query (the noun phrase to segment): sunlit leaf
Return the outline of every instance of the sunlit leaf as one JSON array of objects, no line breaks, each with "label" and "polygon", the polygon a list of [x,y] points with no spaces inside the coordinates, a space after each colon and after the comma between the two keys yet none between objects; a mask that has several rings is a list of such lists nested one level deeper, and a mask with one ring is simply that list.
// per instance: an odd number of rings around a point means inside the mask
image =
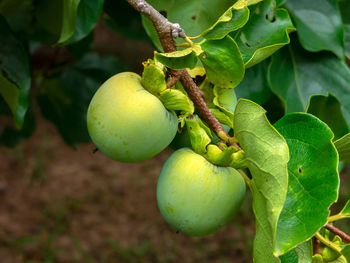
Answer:
[{"label": "sunlit leaf", "polygon": [[253,197],[253,209],[256,219],[256,235],[254,241],[253,257],[255,263],[273,263],[279,261],[273,254],[278,219],[283,207],[287,192],[288,176],[287,164],[289,159],[289,152],[287,144],[283,138],[268,121],[265,115],[265,110],[258,105],[248,100],[240,99],[237,104],[235,112],[234,125],[235,136],[237,137],[242,148],[245,151],[248,163],[248,167],[252,175],[251,186]]},{"label": "sunlit leaf", "polygon": [[244,76],[244,71],[245,71],[242,57],[240,52],[236,43],[229,35],[224,38],[219,40],[207,40],[203,41],[200,45],[203,51],[199,57],[206,71],[207,77],[213,84],[222,88],[233,88],[240,83]]},{"label": "sunlit leaf", "polygon": [[237,34],[233,34],[241,51],[246,68],[253,66],[268,57],[282,47],[290,42],[288,33],[294,30],[294,28],[288,13],[285,9],[275,8],[275,2],[272,0],[266,0],[256,6],[252,6],[252,11],[248,22]]},{"label": "sunlit leaf", "polygon": [[309,239],[323,226],[327,223],[330,205],[337,200],[339,187],[338,162],[338,155],[332,140],[334,136],[328,126],[317,118],[309,114],[303,113],[292,113],[285,116],[274,125],[287,141],[290,153],[290,160],[288,164],[288,170],[289,176],[287,197],[278,222],[276,241],[274,249],[277,254],[281,255],[293,248],[304,241]]}]

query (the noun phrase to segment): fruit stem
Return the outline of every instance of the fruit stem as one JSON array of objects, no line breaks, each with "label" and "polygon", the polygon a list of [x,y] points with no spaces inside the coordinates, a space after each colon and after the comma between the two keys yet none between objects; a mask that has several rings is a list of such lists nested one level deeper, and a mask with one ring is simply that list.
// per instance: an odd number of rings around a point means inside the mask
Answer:
[{"label": "fruit stem", "polygon": [[[158,34],[159,39],[164,50],[164,52],[171,52],[176,51],[176,47],[174,38],[181,37],[192,46],[193,42],[186,35],[184,31],[179,24],[174,24],[170,22],[154,8],[144,0],[125,0],[139,12],[151,20]],[[189,97],[201,114],[203,118],[214,132],[223,140],[228,143],[233,143],[238,141],[234,138],[230,137],[223,128],[221,124],[212,113],[206,104],[201,94],[200,90],[187,71],[183,70],[176,71],[174,70],[170,70],[171,74],[173,75],[179,74],[181,83],[183,86]]]},{"label": "fruit stem", "polygon": [[350,236],[345,233],[336,227],[328,223],[327,223],[325,227],[327,229],[340,237],[345,241],[349,243],[350,241]]},{"label": "fruit stem", "polygon": [[323,237],[320,233],[317,232],[315,235],[315,237],[319,240],[325,245],[332,249],[340,254],[341,254],[341,248],[336,245],[332,242]]},{"label": "fruit stem", "polygon": [[247,176],[243,170],[239,169],[238,171],[239,171],[245,181],[249,188],[252,193],[251,183],[251,179]]}]

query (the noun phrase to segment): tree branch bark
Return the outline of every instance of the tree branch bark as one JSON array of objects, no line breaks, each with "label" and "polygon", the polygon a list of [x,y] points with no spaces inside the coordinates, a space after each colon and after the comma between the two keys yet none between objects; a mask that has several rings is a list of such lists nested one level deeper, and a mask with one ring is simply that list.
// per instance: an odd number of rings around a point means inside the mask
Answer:
[{"label": "tree branch bark", "polygon": [[345,233],[336,227],[328,223],[327,223],[325,227],[327,229],[340,237],[345,241],[349,243],[350,243],[350,236]]},{"label": "tree branch bark", "polygon": [[[170,22],[148,3],[144,0],[128,0],[126,1],[139,12],[151,20],[157,31],[159,39],[165,52],[171,52],[176,51],[176,48],[174,38],[179,37],[185,38],[186,36],[184,31],[179,24],[174,24]],[[171,70],[172,76],[180,76],[180,81],[189,97],[193,102],[195,106],[199,111],[204,119],[210,127],[218,136],[220,138],[226,142],[231,143],[237,142],[236,140],[228,135],[223,128],[221,124],[215,117],[206,104],[199,89],[189,74],[186,70],[177,71]]]}]

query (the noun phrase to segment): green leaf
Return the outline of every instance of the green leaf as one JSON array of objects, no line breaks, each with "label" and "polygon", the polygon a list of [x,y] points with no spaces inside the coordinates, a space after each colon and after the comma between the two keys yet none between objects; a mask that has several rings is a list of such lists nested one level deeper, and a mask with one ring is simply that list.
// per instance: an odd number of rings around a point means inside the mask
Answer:
[{"label": "green leaf", "polygon": [[344,246],[341,251],[341,254],[345,257],[348,262],[350,262],[350,244],[349,244],[345,246]]},{"label": "green leaf", "polygon": [[193,150],[197,153],[201,155],[204,155],[207,151],[206,147],[211,141],[211,140],[206,131],[202,126],[198,117],[196,116],[191,117],[193,118],[185,118],[186,127],[189,134],[192,147]]},{"label": "green leaf", "polygon": [[336,140],[343,136],[349,132],[349,128],[342,114],[340,102],[338,101],[336,97],[331,94],[327,94],[327,96],[321,95],[314,95],[310,97],[309,103],[307,108],[307,112],[312,114],[317,117],[328,125],[331,129],[335,135],[334,140]]},{"label": "green leaf", "polygon": [[[232,128],[233,128],[234,123],[233,122],[233,117],[228,116],[228,114],[227,113],[222,111],[217,108],[210,108],[210,110],[216,118],[220,123],[228,126]],[[232,112],[231,115],[233,116]]]},{"label": "green leaf", "polygon": [[26,112],[28,108],[28,95],[31,84],[31,71],[29,61],[29,54],[21,42],[15,36],[8,25],[5,19],[0,15],[0,92],[12,111],[17,129],[21,128],[23,124]]},{"label": "green leaf", "polygon": [[142,85],[146,90],[155,95],[158,96],[159,93],[163,91],[167,88],[165,78],[164,70],[164,66],[161,64],[150,59],[146,62],[143,62],[144,69],[141,80]]},{"label": "green leaf", "polygon": [[246,70],[245,75],[243,80],[235,89],[236,94],[240,98],[245,98],[251,100],[260,105],[266,102],[271,98],[272,94],[267,80],[268,64],[266,61],[264,61]]},{"label": "green leaf", "polygon": [[348,201],[340,213],[342,215],[345,217],[350,218],[350,200],[348,200]]},{"label": "green leaf", "polygon": [[158,51],[163,52],[163,48],[159,39],[158,33],[157,32],[153,25],[153,24],[148,18],[143,15],[141,15],[142,25],[145,30],[145,31],[149,37],[152,41],[154,45]]},{"label": "green leaf", "polygon": [[345,52],[347,57],[350,58],[350,24],[346,24],[345,27]]},{"label": "green leaf", "polygon": [[200,45],[203,51],[199,57],[206,71],[207,77],[213,84],[218,86],[221,88],[233,88],[240,83],[244,76],[244,65],[242,57],[240,52],[236,43],[229,35],[224,38],[219,40],[204,40]]},{"label": "green leaf", "polygon": [[279,261],[273,254],[273,250],[275,239],[278,219],[282,209],[286,197],[288,176],[287,165],[289,158],[289,153],[287,143],[283,138],[268,121],[265,114],[265,110],[258,105],[248,100],[240,99],[235,110],[234,126],[235,136],[237,137],[242,148],[245,151],[248,163],[248,167],[252,175],[251,184],[251,189],[253,196],[253,209],[256,219],[256,235],[254,241],[253,259],[257,263],[273,263]]},{"label": "green leaf", "polygon": [[91,53],[86,55],[81,59],[72,65],[64,69],[60,75],[55,74],[46,78],[40,88],[39,94],[37,98],[43,116],[54,123],[60,133],[65,141],[72,146],[76,146],[77,144],[90,141],[86,125],[86,115],[87,109],[92,97],[98,88],[106,79],[119,72],[126,70],[121,62],[114,57],[100,57],[96,54]]},{"label": "green leaf", "polygon": [[313,251],[311,238],[310,240],[303,243],[298,246],[293,250],[291,250],[285,254],[281,256],[280,255],[281,263],[311,263],[312,261]]},{"label": "green leaf", "polygon": [[213,88],[214,96],[213,103],[221,110],[230,117],[233,118],[233,113],[235,109],[237,102],[237,98],[234,89],[222,89],[216,86]]},{"label": "green leaf", "polygon": [[293,113],[285,116],[275,124],[276,128],[287,141],[290,153],[290,160],[288,164],[288,170],[289,176],[287,197],[278,222],[276,241],[274,249],[276,254],[281,255],[300,244],[305,240],[309,239],[323,226],[327,223],[330,205],[337,200],[339,187],[338,162],[338,157],[337,152],[332,142],[334,135],[327,125],[312,115],[304,113]]},{"label": "green leaf", "polygon": [[269,81],[271,89],[282,99],[286,107],[286,112],[301,112],[305,111],[310,96],[316,94],[322,94],[326,95],[330,93],[337,97],[341,104],[342,113],[349,126],[350,124],[350,95],[349,91],[350,75],[350,70],[345,63],[339,60],[331,54],[327,53],[319,53],[315,55],[293,45],[293,48],[289,47],[284,48],[277,53],[272,57],[272,61],[269,68]]},{"label": "green leaf", "polygon": [[305,0],[293,0],[286,2],[286,5],[293,15],[297,30],[299,40],[302,46],[309,51],[315,52],[323,50],[327,50],[333,52],[340,58],[344,58],[344,30],[342,20],[337,1],[333,0],[303,1]]},{"label": "green leaf", "polygon": [[[7,147],[13,147],[17,145],[25,139],[30,137],[33,133],[35,129],[35,117],[33,111],[31,107],[29,107],[25,116],[23,124],[21,130],[18,130],[13,127],[9,125],[1,125],[0,128],[0,146],[3,145]],[[4,107],[8,108],[6,104],[3,100],[1,96],[0,97],[0,114],[5,113],[6,115],[6,108],[4,111]],[[2,116],[3,120],[4,116]]]},{"label": "green leaf", "polygon": [[275,2],[272,0],[266,0],[261,3],[252,9],[251,15],[247,24],[234,37],[241,51],[246,68],[251,67],[270,56],[279,49],[290,42],[289,36],[289,32],[294,31],[294,28],[288,13],[285,9],[275,8]]},{"label": "green leaf", "polygon": [[190,114],[193,114],[194,110],[194,106],[192,101],[188,98],[189,97],[179,90],[175,89],[166,89],[160,93],[159,99],[160,99],[165,107],[169,110],[178,110],[183,111]]},{"label": "green leaf", "polygon": [[232,6],[232,0],[219,0],[215,1],[209,0],[190,0],[192,1],[184,0],[171,1],[157,0],[150,0],[146,2],[148,2],[155,8],[159,11],[162,11],[166,13],[168,20],[174,23],[179,23],[184,30],[188,36],[195,36],[199,35],[204,31],[214,25],[221,15],[228,9]]},{"label": "green leaf", "polygon": [[310,240],[305,242],[301,244],[295,248],[295,251],[298,257],[298,263],[309,263],[312,261],[313,249],[312,245],[312,241],[310,238]]},{"label": "green leaf", "polygon": [[125,36],[126,38],[141,41],[149,40],[147,35],[142,26],[141,17],[139,12],[137,11],[126,1],[105,0],[104,11],[109,17],[103,16],[106,23],[109,27]]},{"label": "green leaf", "polygon": [[229,32],[235,31],[244,26],[247,22],[249,18],[249,10],[246,3],[243,1],[237,1],[234,5],[229,8],[212,26],[203,32],[200,36],[212,40],[221,39],[225,37]]},{"label": "green leaf", "polygon": [[172,69],[177,70],[188,68],[192,69],[193,68],[197,65],[197,56],[202,52],[199,46],[196,45],[193,47],[182,50],[172,52],[168,53],[155,53],[155,59],[159,61],[159,62]]},{"label": "green leaf", "polygon": [[63,0],[63,11],[62,15],[63,15],[61,30],[60,36],[58,42],[59,44],[64,42],[68,40],[74,33],[76,26],[77,15],[77,11],[80,0]]},{"label": "green leaf", "polygon": [[[69,19],[69,24],[73,24],[74,16],[76,16],[76,20],[75,27],[73,30],[74,33],[68,38],[63,36],[63,31],[61,34],[61,38],[59,42],[62,43],[64,38],[67,38],[67,40],[64,44],[69,44],[77,42],[85,37],[90,34],[96,25],[101,15],[103,8],[105,0],[80,0],[80,2],[75,0],[75,4],[74,1],[70,0],[72,6],[73,5],[73,9],[78,4],[76,14],[70,13]],[[67,36],[69,35],[72,29],[70,25],[65,29],[63,26],[63,30],[66,30]],[[63,21],[65,25],[66,16],[64,17]],[[71,12],[73,10],[68,10]]]}]

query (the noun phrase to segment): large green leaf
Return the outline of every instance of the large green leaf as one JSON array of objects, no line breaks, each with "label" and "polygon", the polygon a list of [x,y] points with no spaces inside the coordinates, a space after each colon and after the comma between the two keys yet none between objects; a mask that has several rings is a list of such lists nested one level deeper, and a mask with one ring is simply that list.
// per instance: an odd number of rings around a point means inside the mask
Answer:
[{"label": "large green leaf", "polygon": [[239,84],[243,78],[245,70],[243,60],[240,52],[236,43],[229,35],[224,38],[219,40],[204,40],[200,45],[203,51],[199,57],[206,71],[207,77],[213,84],[222,88],[233,88]]},{"label": "large green leaf", "polygon": [[124,66],[114,57],[100,57],[96,54],[87,54],[73,65],[67,68],[59,75],[55,74],[44,81],[40,88],[40,92],[38,96],[38,102],[44,117],[48,119],[54,123],[65,141],[69,144],[73,146],[81,143],[90,141],[86,125],[86,115],[87,109],[92,97],[101,84],[108,78],[120,71],[125,70]]},{"label": "large green leaf", "polygon": [[342,248],[341,254],[345,257],[348,262],[350,262],[350,244],[347,245]]},{"label": "large green leaf", "polygon": [[29,55],[27,51],[24,47],[21,41],[18,40],[11,30],[6,21],[1,15],[0,17],[0,92],[12,111],[17,128],[21,128],[23,124],[24,119],[28,106],[28,95],[31,84],[31,73],[29,61]]},{"label": "large green leaf", "polygon": [[275,124],[276,129],[280,132],[287,141],[290,153],[290,160],[288,164],[288,170],[289,176],[287,197],[279,219],[278,224],[275,247],[275,253],[279,255],[283,254],[304,241],[311,238],[319,229],[327,223],[330,205],[337,200],[339,187],[338,164],[338,155],[332,140],[334,135],[328,126],[317,118],[309,114],[303,113],[291,113],[284,117]]},{"label": "large green leaf", "polygon": [[80,0],[63,0],[63,8],[62,17],[63,15],[62,21],[60,37],[59,38],[58,43],[62,43],[68,40],[74,33],[76,25],[77,15],[77,11]]},{"label": "large green leaf", "polygon": [[[82,39],[86,37],[93,29],[96,25],[101,15],[104,3],[105,0],[80,0],[80,2],[77,9],[76,20],[74,31],[73,35],[66,40],[68,41],[63,44],[69,44],[77,42]],[[61,37],[62,39],[62,34]]]},{"label": "large green leaf", "polygon": [[171,1],[157,0],[149,0],[148,2],[153,6],[159,11],[165,12],[169,21],[175,23],[179,23],[185,31],[188,36],[195,36],[199,35],[214,24],[224,12],[232,6],[232,0],[218,0],[214,1],[210,0],[190,0],[192,1],[184,0]]},{"label": "large green leaf", "polygon": [[242,148],[246,154],[249,169],[252,174],[251,187],[253,198],[253,209],[256,219],[256,234],[254,242],[254,248],[253,255],[255,263],[273,263],[279,261],[273,254],[278,219],[282,209],[286,197],[288,176],[287,164],[289,159],[289,153],[287,143],[283,138],[268,121],[265,115],[265,110],[258,105],[248,100],[240,99],[237,104],[235,112],[234,125],[235,136],[237,137]]},{"label": "large green leaf", "polygon": [[236,93],[239,98],[246,98],[252,100],[258,104],[262,104],[268,101],[271,97],[272,93],[269,86],[267,79],[268,63],[264,61],[246,70],[245,75],[243,80],[235,89]]},{"label": "large green leaf", "polygon": [[278,8],[276,9],[274,0],[266,0],[256,6],[252,7],[251,15],[248,22],[234,37],[241,51],[246,67],[250,67],[260,62],[271,55],[280,48],[290,42],[288,33],[294,30],[294,28],[288,13],[285,9]]},{"label": "large green leaf", "polygon": [[350,94],[349,90],[350,76],[350,70],[345,63],[339,60],[330,53],[319,53],[315,55],[293,45],[293,48],[289,47],[284,48],[277,53],[272,57],[272,61],[269,68],[269,81],[271,89],[284,101],[286,108],[286,112],[302,112],[306,109],[310,96],[317,94],[322,94],[326,95],[330,93],[336,96],[341,103],[342,113],[349,126],[350,124]]},{"label": "large green leaf", "polygon": [[339,157],[340,161],[350,162],[350,133],[346,134],[346,135],[334,142],[335,145],[339,154]]},{"label": "large green leaf", "polygon": [[334,52],[338,57],[343,58],[344,56],[344,30],[341,16],[338,5],[336,0],[322,0],[314,1],[292,0],[286,2],[286,5],[293,15],[300,43],[307,50],[315,52],[323,50],[328,50]]},{"label": "large green leaf", "polygon": [[345,27],[345,52],[347,57],[350,58],[350,24],[346,24]]},{"label": "large green leaf", "polygon": [[340,102],[331,93],[326,96],[322,95],[315,95],[310,97],[310,100],[307,108],[307,112],[312,114],[317,117],[328,125],[331,129],[334,134],[334,140],[336,140],[344,135],[349,132],[349,128],[342,114]]}]

